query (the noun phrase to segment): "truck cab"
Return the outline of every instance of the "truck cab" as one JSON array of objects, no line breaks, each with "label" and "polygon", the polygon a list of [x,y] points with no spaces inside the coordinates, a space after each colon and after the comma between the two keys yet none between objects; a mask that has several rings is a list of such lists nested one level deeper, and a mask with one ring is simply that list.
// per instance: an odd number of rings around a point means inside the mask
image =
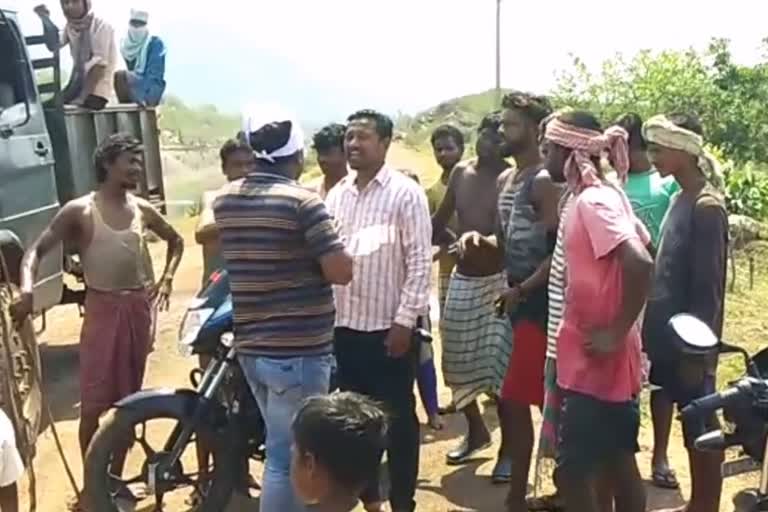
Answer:
[{"label": "truck cab", "polygon": [[[24,251],[49,223],[60,207],[55,168],[54,153],[45,118],[45,111],[34,78],[34,70],[15,13],[7,11],[0,16],[0,248],[5,258],[11,281],[18,283],[18,272]],[[59,303],[62,293],[62,249],[58,248],[41,263],[39,277],[35,291],[35,304],[41,312]]]},{"label": "truck cab", "polygon": [[[58,49],[46,58],[31,59],[28,47],[46,47],[43,35],[24,36],[14,11],[4,8],[0,0],[0,255],[0,405],[14,425],[18,447],[25,461],[31,461],[42,416],[42,396],[39,352],[31,320],[18,327],[10,320],[9,309],[19,279],[21,262],[25,251],[47,226],[64,203],[93,191],[97,184],[91,156],[100,142],[114,133],[128,132],[141,141],[144,147],[145,170],[136,193],[149,200],[165,214],[165,198],[156,111],[133,104],[114,105],[97,112],[60,104],[61,74]],[[62,303],[81,302],[85,290],[74,292],[64,285],[65,272],[78,273],[65,243],[41,261],[34,292],[35,311],[39,315]],[[47,77],[47,83],[41,83],[39,77]]]},{"label": "truck cab", "polygon": [[[144,144],[145,171],[136,193],[152,202],[165,213],[165,197],[156,110],[132,104],[109,105],[99,112],[60,104],[61,75],[58,50],[46,58],[31,59],[28,47],[46,47],[43,35],[23,36],[15,12],[0,7],[0,249],[6,257],[12,281],[18,282],[18,271],[24,249],[39,235],[64,203],[93,191],[96,186],[92,157],[94,150],[103,139],[115,133],[128,132]],[[63,289],[63,272],[70,268],[66,247],[49,255],[41,265],[35,290],[35,309],[39,314],[60,303]],[[41,83],[36,74],[46,77],[47,83]]]}]

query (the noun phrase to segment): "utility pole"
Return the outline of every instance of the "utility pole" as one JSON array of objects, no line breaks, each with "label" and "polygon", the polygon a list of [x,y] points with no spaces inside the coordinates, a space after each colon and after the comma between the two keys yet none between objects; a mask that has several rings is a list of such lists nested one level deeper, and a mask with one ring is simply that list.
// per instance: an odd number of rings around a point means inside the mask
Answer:
[{"label": "utility pole", "polygon": [[501,0],[496,0],[496,85],[495,83],[496,91],[496,107],[499,107],[501,102]]}]

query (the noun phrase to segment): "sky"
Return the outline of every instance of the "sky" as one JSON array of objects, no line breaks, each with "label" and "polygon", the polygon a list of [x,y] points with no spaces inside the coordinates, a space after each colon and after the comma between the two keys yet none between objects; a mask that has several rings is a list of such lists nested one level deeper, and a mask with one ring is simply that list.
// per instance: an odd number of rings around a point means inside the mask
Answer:
[{"label": "sky", "polygon": [[[150,11],[150,28],[168,44],[167,71],[168,91],[193,104],[214,104],[223,110],[235,112],[252,100],[278,102],[314,121],[337,119],[358,108],[371,107],[390,112],[417,112],[447,99],[492,88],[495,83],[495,0],[207,0],[93,0],[95,12],[112,23],[121,35],[131,7],[143,7]],[[759,60],[761,39],[768,37],[768,3],[764,0],[645,0],[625,3],[612,0],[502,0],[502,87],[547,93],[555,84],[558,71],[568,67],[574,54],[593,66],[618,53],[632,54],[642,49],[704,48],[711,37],[731,38],[735,60],[748,64]],[[31,9],[38,0],[0,0],[0,5],[14,4],[23,14],[21,19],[24,30],[35,32],[39,24]],[[63,19],[57,0],[48,1],[57,22]]]}]

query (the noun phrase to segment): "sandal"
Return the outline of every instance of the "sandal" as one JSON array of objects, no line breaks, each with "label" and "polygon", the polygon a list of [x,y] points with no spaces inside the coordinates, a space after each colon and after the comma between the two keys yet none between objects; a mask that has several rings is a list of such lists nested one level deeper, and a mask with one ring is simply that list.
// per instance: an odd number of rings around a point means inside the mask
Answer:
[{"label": "sandal", "polygon": [[654,486],[662,489],[675,490],[679,489],[680,486],[674,470],[668,468],[666,469],[653,469],[651,479]]},{"label": "sandal", "polygon": [[530,497],[526,499],[526,504],[529,511],[550,512],[561,512],[565,510],[565,506],[563,498],[558,493],[546,496],[538,497]]},{"label": "sandal", "polygon": [[475,447],[469,445],[470,441],[467,436],[457,448],[449,452],[446,456],[446,463],[449,465],[460,465],[467,462],[477,453],[488,448],[493,444],[491,438]]}]

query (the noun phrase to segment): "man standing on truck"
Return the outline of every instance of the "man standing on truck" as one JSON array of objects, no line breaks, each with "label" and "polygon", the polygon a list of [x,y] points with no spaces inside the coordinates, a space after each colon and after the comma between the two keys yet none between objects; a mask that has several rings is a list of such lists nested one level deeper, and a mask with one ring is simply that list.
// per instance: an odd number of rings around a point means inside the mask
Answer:
[{"label": "man standing on truck", "polygon": [[50,19],[50,12],[45,5],[39,5],[33,10],[42,20],[47,49],[54,52],[66,45],[70,46],[73,63],[73,67],[69,82],[61,92],[61,104],[72,104],[93,110],[100,110],[104,108],[113,92],[113,77],[117,61],[117,55],[113,27],[103,19],[95,16],[91,9],[91,0],[61,0],[61,6],[67,22],[62,32]]},{"label": "man standing on truck", "polygon": [[[142,385],[146,361],[151,345],[153,302],[162,310],[167,310],[174,276],[182,256],[184,243],[178,232],[145,200],[130,193],[136,186],[143,171],[143,149],[139,141],[127,134],[116,134],[109,137],[97,148],[94,158],[98,186],[95,192],[66,203],[26,253],[21,267],[21,295],[12,312],[16,321],[21,321],[33,312],[33,290],[39,263],[50,251],[65,241],[73,241],[79,253],[87,289],[84,320],[80,340],[81,421],[79,431],[80,446],[83,456],[98,426],[100,415],[117,401],[139,390]],[[168,244],[165,269],[159,280],[155,281],[151,260],[144,235],[146,229],[151,230]],[[123,460],[114,460],[112,468],[113,474],[121,475]]]}]

